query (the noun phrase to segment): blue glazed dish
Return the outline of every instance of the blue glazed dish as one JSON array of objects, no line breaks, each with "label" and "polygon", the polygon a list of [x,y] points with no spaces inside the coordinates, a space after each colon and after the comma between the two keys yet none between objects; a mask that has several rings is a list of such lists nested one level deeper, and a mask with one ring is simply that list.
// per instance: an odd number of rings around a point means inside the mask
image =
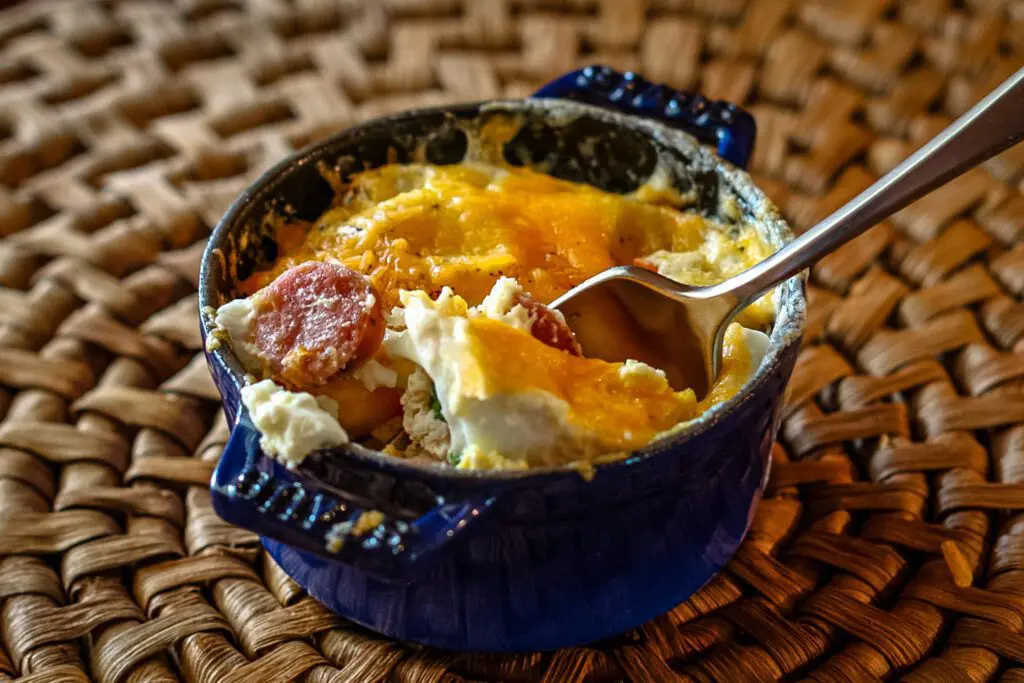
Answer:
[{"label": "blue glazed dish", "polygon": [[[716,406],[671,437],[657,441],[621,461],[597,466],[589,481],[569,467],[520,472],[476,472],[402,461],[356,445],[312,453],[297,471],[289,471],[260,452],[258,435],[239,400],[245,372],[226,344],[206,353],[233,431],[210,484],[215,508],[224,519],[259,533],[270,555],[311,595],[341,615],[390,637],[451,649],[506,652],[548,650],[595,641],[635,627],[684,601],[727,563],[747,531],[767,477],[771,444],[778,427],[780,404],[799,346],[805,311],[802,279],[796,278],[780,286],[778,314],[767,355],[752,379],[735,398]],[[415,111],[368,122],[300,152],[268,171],[233,203],[213,233],[202,262],[200,289],[203,338],[212,330],[209,312],[237,295],[237,283],[273,260],[277,252],[267,218],[278,212],[312,220],[329,207],[334,193],[317,169],[326,165],[345,175],[395,160],[406,161],[419,148],[432,163],[459,163],[466,152],[465,125],[512,114],[524,124],[504,150],[509,162],[534,164],[554,176],[626,193],[646,180],[658,165],[668,169],[672,184],[693,199],[693,209],[726,221],[736,220],[723,206],[737,206],[744,219],[756,221],[769,243],[778,247],[792,236],[783,220],[742,169],[753,147],[754,121],[737,107],[653,85],[636,76],[592,67],[556,79],[529,100],[477,103]],[[345,532],[342,547],[328,550],[327,533],[339,524]],[[716,145],[718,156],[699,142]]]}]

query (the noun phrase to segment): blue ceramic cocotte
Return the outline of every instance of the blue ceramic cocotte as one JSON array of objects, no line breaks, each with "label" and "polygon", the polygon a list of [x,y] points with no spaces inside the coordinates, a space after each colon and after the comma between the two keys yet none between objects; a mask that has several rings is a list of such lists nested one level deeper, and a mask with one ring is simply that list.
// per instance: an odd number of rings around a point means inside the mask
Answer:
[{"label": "blue ceramic cocotte", "polygon": [[[805,307],[802,281],[797,277],[778,288],[779,311],[766,358],[748,385],[732,400],[716,406],[676,434],[651,444],[622,461],[598,466],[590,481],[568,467],[512,472],[470,472],[390,458],[358,445],[312,453],[297,471],[289,471],[260,452],[259,437],[239,400],[245,373],[227,344],[206,354],[233,432],[211,482],[214,506],[222,518],[257,532],[274,560],[314,597],[339,614],[387,636],[456,650],[507,651],[547,650],[599,640],[637,626],[684,601],[725,565],[744,537],[765,484],[781,400],[798,351]],[[602,67],[590,67],[558,78],[528,100],[487,102],[421,110],[369,121],[300,152],[268,171],[234,202],[215,229],[201,264],[200,306],[206,312],[235,297],[237,282],[273,261],[277,251],[266,216],[282,212],[310,221],[329,207],[333,193],[316,168],[324,163],[344,175],[409,157],[424,146],[430,163],[458,163],[468,148],[462,124],[514,113],[524,125],[504,149],[509,163],[538,165],[554,176],[624,193],[645,182],[660,162],[676,188],[693,198],[693,209],[728,223],[736,220],[735,212],[722,212],[723,198],[759,225],[766,240],[777,247],[791,236],[785,223],[743,170],[754,145],[755,127],[751,116],[733,105],[678,92]],[[326,535],[333,526],[357,520],[369,510],[380,523],[362,534],[349,533],[337,553],[327,550]],[[212,329],[208,314],[203,314],[203,338]]]}]

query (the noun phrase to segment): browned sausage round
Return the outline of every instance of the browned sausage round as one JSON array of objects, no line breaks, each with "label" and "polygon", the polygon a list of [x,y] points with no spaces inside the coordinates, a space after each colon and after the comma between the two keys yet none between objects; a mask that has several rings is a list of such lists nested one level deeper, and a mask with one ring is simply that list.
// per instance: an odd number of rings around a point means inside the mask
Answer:
[{"label": "browned sausage round", "polygon": [[354,367],[373,356],[381,344],[385,329],[381,302],[367,276],[341,265],[322,262],[307,262],[289,269],[252,297],[254,312],[253,340],[277,377],[292,385],[308,387],[322,385],[342,370]]},{"label": "browned sausage round", "polygon": [[638,257],[633,260],[633,265],[642,268],[649,270],[653,272],[659,272],[658,266],[642,257]]},{"label": "browned sausage round", "polygon": [[527,310],[534,321],[531,328],[532,336],[550,346],[567,352],[573,355],[582,356],[582,351],[581,347],[572,331],[559,313],[536,300],[527,294],[517,294],[514,302],[523,305]]}]

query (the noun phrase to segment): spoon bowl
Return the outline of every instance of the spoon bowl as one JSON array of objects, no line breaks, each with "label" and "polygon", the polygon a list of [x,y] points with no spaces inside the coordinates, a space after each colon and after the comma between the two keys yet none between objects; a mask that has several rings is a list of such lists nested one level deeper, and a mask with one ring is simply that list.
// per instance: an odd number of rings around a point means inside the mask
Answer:
[{"label": "spoon bowl", "polygon": [[604,271],[590,278],[551,303],[562,313],[588,356],[611,361],[638,360],[665,371],[669,383],[678,390],[690,387],[701,398],[708,393],[718,374],[727,320],[739,303],[731,295],[708,296],[708,289],[679,283],[661,274],[635,266],[619,266]]},{"label": "spoon bowl", "polygon": [[707,393],[721,372],[724,332],[740,311],[777,285],[800,272],[905,206],[1024,139],[1024,68],[1020,69],[959,119],[851,201],[763,261],[721,283],[704,287],[685,286],[655,272],[632,266],[613,267],[586,280],[549,304],[562,312],[580,342],[585,355],[611,361],[640,360],[665,370],[670,384],[677,389],[691,387],[700,397]]}]

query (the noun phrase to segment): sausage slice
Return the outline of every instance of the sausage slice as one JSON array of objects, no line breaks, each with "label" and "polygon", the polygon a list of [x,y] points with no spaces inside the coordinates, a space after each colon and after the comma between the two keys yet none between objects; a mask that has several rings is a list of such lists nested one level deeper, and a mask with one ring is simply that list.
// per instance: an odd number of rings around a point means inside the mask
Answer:
[{"label": "sausage slice", "polygon": [[386,328],[380,298],[365,275],[339,264],[320,262],[307,262],[287,270],[252,297],[254,311],[253,340],[271,367],[274,375],[295,386],[308,387],[323,385],[342,370],[354,367],[373,356],[380,345]]},{"label": "sausage slice", "polygon": [[576,356],[582,356],[582,349],[574,334],[565,321],[564,317],[557,311],[534,299],[529,294],[521,293],[516,295],[514,302],[524,306],[534,321],[531,330],[531,335],[549,346],[565,351]]}]

